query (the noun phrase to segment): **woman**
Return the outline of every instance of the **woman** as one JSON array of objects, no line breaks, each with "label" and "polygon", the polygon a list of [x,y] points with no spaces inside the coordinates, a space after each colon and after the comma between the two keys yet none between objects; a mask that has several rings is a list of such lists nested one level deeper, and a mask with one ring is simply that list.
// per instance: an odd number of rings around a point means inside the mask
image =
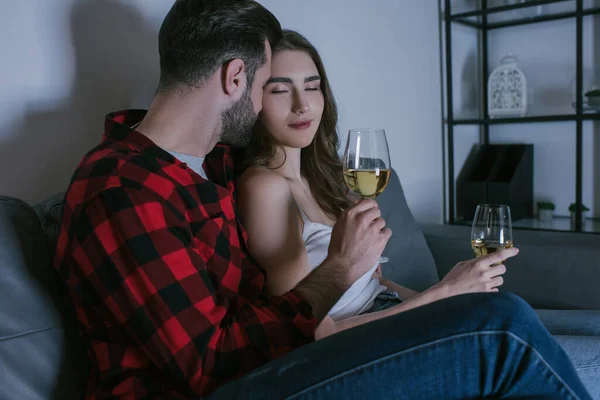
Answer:
[{"label": "woman", "polygon": [[[274,295],[284,293],[292,289],[326,258],[333,225],[342,212],[353,205],[356,199],[349,196],[342,177],[342,165],[338,155],[337,110],[321,58],[315,48],[301,35],[292,31],[284,31],[284,38],[273,49],[271,78],[264,87],[262,111],[256,124],[252,142],[247,149],[246,170],[238,182],[238,203],[248,234],[249,251],[267,272],[267,289]],[[467,291],[463,273],[459,290],[449,291],[447,283],[461,271],[451,272],[445,279],[446,285],[437,285],[420,294],[383,278],[374,265],[371,270],[354,283],[330,311],[317,330],[317,338],[367,322],[428,303],[449,295]],[[493,281],[495,290],[502,284],[502,277],[496,276]],[[502,265],[493,272],[499,275],[505,272]],[[480,283],[474,276],[470,283]]]}]

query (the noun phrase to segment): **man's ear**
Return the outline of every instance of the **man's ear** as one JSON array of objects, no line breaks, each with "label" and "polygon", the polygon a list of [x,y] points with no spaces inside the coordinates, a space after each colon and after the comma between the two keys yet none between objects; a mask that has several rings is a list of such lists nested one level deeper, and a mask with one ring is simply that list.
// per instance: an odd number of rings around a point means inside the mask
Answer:
[{"label": "man's ear", "polygon": [[246,84],[246,73],[244,60],[239,59],[235,59],[223,66],[223,75],[222,79],[223,89],[226,94],[231,96],[238,97],[244,92]]}]

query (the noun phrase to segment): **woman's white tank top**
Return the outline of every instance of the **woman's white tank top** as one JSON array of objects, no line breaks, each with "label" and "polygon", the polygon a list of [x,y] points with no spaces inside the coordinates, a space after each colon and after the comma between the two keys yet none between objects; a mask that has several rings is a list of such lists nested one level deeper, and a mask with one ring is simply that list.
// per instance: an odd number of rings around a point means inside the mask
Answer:
[{"label": "woman's white tank top", "polygon": [[[333,307],[329,312],[330,317],[335,320],[339,320],[354,316],[359,314],[370,308],[378,294],[386,290],[385,286],[381,285],[378,278],[372,277],[377,265],[376,264],[354,283],[344,294]],[[298,207],[303,220],[303,239],[311,268],[313,269],[320,265],[327,258],[329,244],[331,239],[332,228],[328,225],[311,221],[299,206]]]}]

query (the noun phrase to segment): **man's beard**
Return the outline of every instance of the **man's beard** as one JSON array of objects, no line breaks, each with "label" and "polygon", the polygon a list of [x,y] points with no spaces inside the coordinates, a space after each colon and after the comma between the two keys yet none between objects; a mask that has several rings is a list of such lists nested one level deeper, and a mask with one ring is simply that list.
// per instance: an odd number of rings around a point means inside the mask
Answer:
[{"label": "man's beard", "polygon": [[254,110],[249,85],[241,98],[228,109],[223,112],[221,118],[221,141],[226,144],[243,147],[250,143],[252,135],[252,129],[258,117]]}]

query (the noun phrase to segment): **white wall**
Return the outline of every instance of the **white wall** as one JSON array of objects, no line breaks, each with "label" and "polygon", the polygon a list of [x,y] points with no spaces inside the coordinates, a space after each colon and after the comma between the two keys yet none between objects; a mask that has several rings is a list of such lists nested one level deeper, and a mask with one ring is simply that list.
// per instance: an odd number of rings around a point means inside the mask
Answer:
[{"label": "white wall", "polygon": [[[29,0],[0,2],[0,51],[4,58],[0,66],[0,192],[35,202],[66,187],[72,171],[83,154],[100,140],[104,114],[115,109],[147,106],[156,84],[158,74],[156,39],[159,25],[174,0]],[[374,126],[386,128],[392,155],[392,164],[401,178],[409,204],[418,220],[426,222],[440,222],[442,210],[442,155],[441,144],[438,17],[437,0],[261,0],[281,21],[283,26],[297,30],[306,35],[322,53],[340,109],[340,132],[344,138],[349,128]]]},{"label": "white wall", "polygon": [[0,194],[8,194],[34,203],[56,192],[65,190],[72,172],[84,153],[99,142],[103,129],[103,115],[112,110],[129,107],[146,107],[156,85],[158,74],[156,40],[158,25],[173,1],[117,0],[26,0],[24,1],[0,1],[0,88]]}]

